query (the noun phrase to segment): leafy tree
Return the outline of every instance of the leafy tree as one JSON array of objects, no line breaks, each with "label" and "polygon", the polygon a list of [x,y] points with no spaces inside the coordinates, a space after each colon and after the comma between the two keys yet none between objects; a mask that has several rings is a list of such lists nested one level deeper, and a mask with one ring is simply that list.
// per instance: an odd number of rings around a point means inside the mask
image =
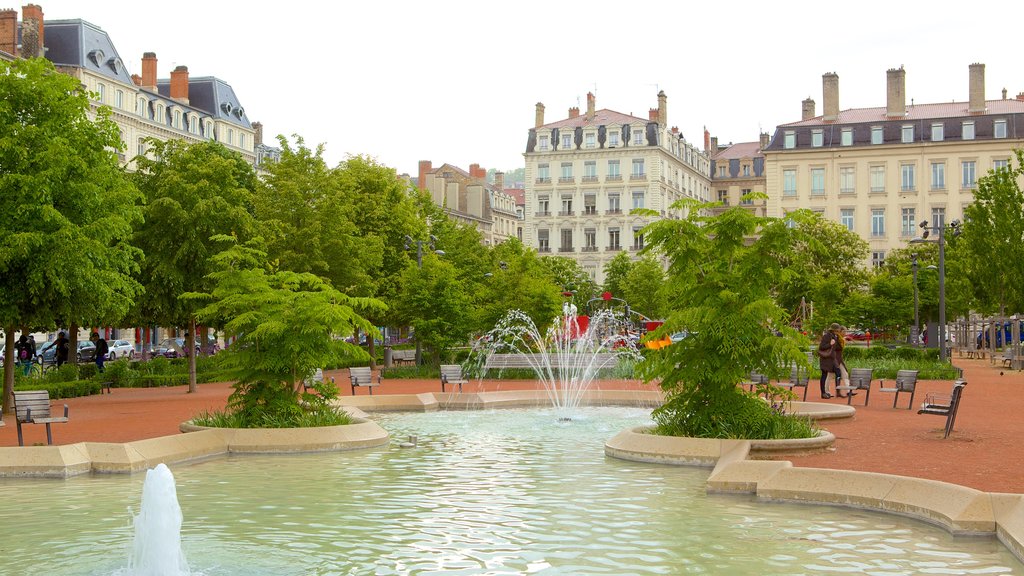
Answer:
[{"label": "leafy tree", "polygon": [[413,263],[409,265],[402,275],[401,281],[404,288],[399,303],[403,317],[410,318],[418,342],[433,350],[433,363],[437,364],[452,347],[465,344],[472,327],[471,297],[455,266],[432,253],[424,254],[422,268]]},{"label": "leafy tree", "polygon": [[972,203],[966,208],[962,238],[951,242],[961,245],[966,261],[965,271],[972,280],[978,307],[983,312],[997,312],[1002,315],[1024,309],[1024,208],[1024,193],[1019,185],[1024,173],[1024,150],[1016,150],[1016,161],[979,179]]},{"label": "leafy tree", "polygon": [[576,259],[554,256],[542,256],[539,261],[548,271],[550,276],[557,284],[561,286],[564,292],[572,292],[571,300],[580,312],[585,311],[588,301],[597,296],[599,287]]},{"label": "leafy tree", "polygon": [[492,256],[494,261],[476,300],[476,319],[473,325],[476,331],[484,332],[491,329],[511,310],[520,310],[534,321],[535,325],[544,330],[559,313],[563,299],[561,295],[562,287],[556,283],[533,250],[528,250],[518,239],[511,239],[493,248]]},{"label": "leafy tree", "polygon": [[99,108],[91,119],[91,103],[77,79],[58,73],[50,62],[41,59],[0,61],[0,187],[4,200],[0,205],[0,319],[6,333],[3,407],[10,412],[14,377],[13,339],[15,331],[81,323],[113,323],[123,316],[141,288],[131,277],[141,254],[130,243],[132,223],[138,221],[137,193],[119,166],[116,154],[123,145],[108,108]]},{"label": "leafy tree", "polygon": [[[207,141],[191,144],[178,140],[164,141],[150,140],[152,156],[137,156],[137,181],[146,198],[145,222],[135,229],[135,243],[148,255],[142,265],[142,281],[148,296],[138,304],[139,316],[166,326],[188,326],[185,350],[195,350],[197,302],[180,297],[186,293],[209,293],[212,289],[210,274],[214,271],[213,257],[221,250],[212,238],[219,235],[233,235],[243,241],[251,237],[256,223],[252,215],[252,191],[256,185],[254,170],[241,156],[218,143]],[[189,353],[189,392],[196,392],[195,353]]]},{"label": "leafy tree", "polygon": [[604,267],[605,278],[603,290],[609,292],[616,297],[621,297],[623,293],[623,287],[626,282],[626,278],[633,265],[633,261],[627,252],[619,251]]},{"label": "leafy tree", "polygon": [[711,205],[682,200],[676,207],[690,209],[686,219],[657,221],[644,228],[648,246],[665,254],[669,260],[668,281],[679,287],[662,331],[669,334],[686,328],[691,335],[677,343],[651,353],[641,367],[645,381],[658,381],[666,393],[666,402],[653,413],[661,434],[732,438],[761,438],[783,436],[806,436],[814,433],[807,425],[779,416],[766,403],[737,386],[752,371],[779,377],[782,367],[795,363],[807,367],[807,340],[788,326],[789,313],[775,301],[775,291],[790,278],[795,249],[803,238],[783,220],[758,217],[738,206],[713,217],[700,215]]},{"label": "leafy tree", "polygon": [[661,263],[655,258],[648,254],[633,264],[626,276],[621,289],[621,297],[628,302],[632,310],[652,319],[661,319],[667,311],[667,286],[665,280],[665,274]]}]

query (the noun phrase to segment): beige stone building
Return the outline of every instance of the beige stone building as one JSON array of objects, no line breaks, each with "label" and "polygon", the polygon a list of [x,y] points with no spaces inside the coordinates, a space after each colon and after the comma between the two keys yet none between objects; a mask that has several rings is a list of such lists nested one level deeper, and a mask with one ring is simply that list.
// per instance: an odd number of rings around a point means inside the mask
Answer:
[{"label": "beige stone building", "polygon": [[817,116],[813,99],[803,101],[802,120],[778,126],[769,146],[765,147],[766,185],[769,194],[768,215],[781,216],[796,209],[807,208],[839,222],[870,243],[869,264],[881,265],[890,251],[904,246],[919,233],[918,223],[925,220],[935,227],[963,217],[964,208],[971,202],[978,179],[990,171],[1007,165],[1015,149],[1024,147],[1024,94],[1008,100],[1004,88],[1001,99],[986,100],[983,63],[969,66],[966,101],[926,104],[907,103],[904,68],[888,70],[885,107],[840,110],[838,76],[835,72],[823,75],[823,114]]},{"label": "beige stone building", "polygon": [[[650,109],[648,118],[644,119],[607,109],[597,110],[594,94],[587,94],[587,110],[581,115],[579,108],[570,108],[566,119],[545,123],[543,104],[537,103],[535,126],[530,130],[525,155],[526,180],[523,243],[542,253],[574,258],[597,283],[604,283],[604,265],[622,250],[634,254],[645,245],[640,229],[655,219],[683,217],[683,212],[670,206],[679,199],[690,198],[706,201],[711,200],[710,160],[706,152],[688,142],[676,128],[668,126],[667,95],[659,91],[657,108]],[[635,207],[656,211],[656,217],[629,214]]]},{"label": "beige stone building", "polygon": [[764,156],[762,149],[770,143],[768,133],[761,134],[760,141],[723,145],[719,145],[717,139],[705,132],[706,148],[710,154],[711,162],[712,200],[721,204],[713,209],[711,213],[720,213],[734,206],[742,206],[759,216],[766,215],[766,200],[749,198],[749,194],[766,192]]},{"label": "beige stone building", "polygon": [[485,245],[496,245],[516,236],[519,223],[514,197],[503,190],[503,173],[497,172],[494,184],[487,183],[486,170],[473,163],[468,171],[447,163],[435,169],[430,161],[424,160],[419,163],[419,187],[429,192],[435,204],[444,208],[449,216],[460,222],[474,227],[480,231]]}]

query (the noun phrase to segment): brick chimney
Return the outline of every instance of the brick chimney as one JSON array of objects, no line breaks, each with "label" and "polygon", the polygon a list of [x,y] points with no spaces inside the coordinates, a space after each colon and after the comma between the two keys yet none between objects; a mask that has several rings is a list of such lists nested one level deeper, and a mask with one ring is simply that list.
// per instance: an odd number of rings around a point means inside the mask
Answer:
[{"label": "brick chimney", "polygon": [[710,137],[710,154],[713,155],[718,152],[718,137]]},{"label": "brick chimney", "polygon": [[659,110],[656,108],[653,108],[649,109],[649,121],[655,122],[658,120],[659,116]]},{"label": "brick chimney", "polygon": [[18,54],[17,48],[18,40],[18,15],[16,10],[12,9],[0,10],[0,50],[16,57]]},{"label": "brick chimney", "polygon": [[659,125],[663,127],[667,126],[668,122],[667,121],[667,97],[663,90],[658,92],[658,111],[657,120]]},{"label": "brick chimney", "polygon": [[252,127],[254,131],[254,146],[260,146],[263,142],[263,127],[261,122],[253,122]]},{"label": "brick chimney", "polygon": [[838,118],[839,110],[839,81],[837,73],[831,72],[823,75],[823,121],[833,121]]},{"label": "brick chimney", "polygon": [[426,175],[432,171],[432,162],[429,160],[419,160],[418,175],[418,186],[422,189],[426,189]]},{"label": "brick chimney", "polygon": [[157,71],[157,55],[153,52],[144,52],[142,60],[142,82],[141,87],[156,91]]},{"label": "brick chimney", "polygon": [[45,53],[44,48],[45,44],[44,39],[44,15],[41,7],[34,4],[29,4],[22,7],[22,22],[21,51],[20,56],[27,59],[44,56]]},{"label": "brick chimney", "polygon": [[816,116],[816,105],[814,99],[808,98],[802,101],[802,111],[801,116],[802,120],[808,120]]},{"label": "brick chimney", "polygon": [[592,93],[588,92],[587,97],[587,105],[586,120],[591,122],[594,118],[595,114],[595,97]]},{"label": "brick chimney", "polygon": [[985,65],[980,63],[974,63],[969,66],[969,113],[982,113],[986,110],[985,89]]},{"label": "brick chimney", "polygon": [[710,133],[705,126],[704,133],[704,149],[706,153],[710,151]]},{"label": "brick chimney", "polygon": [[763,150],[769,146],[770,142],[770,134],[766,132],[762,132],[760,135],[760,149]]},{"label": "brick chimney", "polygon": [[170,73],[170,97],[175,100],[184,104],[189,104],[189,75],[187,67],[183,65],[179,65]]},{"label": "brick chimney", "polygon": [[1019,92],[1015,99],[1019,101],[1024,101],[1024,92]]},{"label": "brick chimney", "polygon": [[504,190],[504,174],[500,171],[496,171],[494,177],[494,186],[500,190]]},{"label": "brick chimney", "polygon": [[896,69],[889,69],[887,72],[887,110],[886,115],[889,117],[902,117],[906,115],[905,71],[903,67]]},{"label": "brick chimney", "polygon": [[136,74],[132,74],[131,77],[133,84],[137,86],[141,86],[142,82],[142,78],[140,75]]},{"label": "brick chimney", "polygon": [[475,163],[470,165],[469,170],[470,176],[474,178],[482,179],[486,179],[486,169],[480,167],[479,163]]},{"label": "brick chimney", "polygon": [[544,112],[545,108],[542,103],[538,102],[536,105],[535,120],[535,128],[543,127],[544,121]]},{"label": "brick chimney", "polygon": [[568,113],[568,117],[569,119],[573,119],[579,117],[580,113],[580,111],[579,107],[570,107]]}]

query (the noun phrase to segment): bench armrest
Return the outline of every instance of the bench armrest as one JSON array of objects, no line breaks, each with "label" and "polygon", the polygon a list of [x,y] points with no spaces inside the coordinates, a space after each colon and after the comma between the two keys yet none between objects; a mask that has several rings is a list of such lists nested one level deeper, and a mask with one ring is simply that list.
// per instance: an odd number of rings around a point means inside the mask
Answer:
[{"label": "bench armrest", "polygon": [[64,404],[64,418],[68,418],[69,416],[69,406],[66,404]]}]

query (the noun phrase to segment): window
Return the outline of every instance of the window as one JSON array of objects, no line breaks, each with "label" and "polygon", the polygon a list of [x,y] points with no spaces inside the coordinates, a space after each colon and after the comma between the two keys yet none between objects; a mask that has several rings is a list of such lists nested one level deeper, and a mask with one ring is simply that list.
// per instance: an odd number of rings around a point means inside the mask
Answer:
[{"label": "window", "polygon": [[644,159],[632,159],[632,168],[631,177],[637,178],[641,178],[645,175],[644,168]]},{"label": "window", "polygon": [[617,250],[621,249],[620,240],[620,233],[618,228],[608,228],[608,250]]},{"label": "window", "polygon": [[901,191],[912,191],[916,190],[915,175],[915,164],[901,164]]},{"label": "window", "polygon": [[538,232],[538,252],[550,252],[550,247],[549,230],[545,229],[539,229]]},{"label": "window", "polygon": [[539,138],[538,150],[542,151],[546,151],[550,149],[549,139],[549,135],[541,135]]},{"label": "window", "polygon": [[572,150],[572,134],[563,134],[561,137],[561,150]]},{"label": "window", "polygon": [[1007,138],[1007,121],[1004,119],[994,120],[994,127],[993,134],[994,138]]},{"label": "window", "polygon": [[872,251],[872,266],[876,268],[880,268],[884,265],[885,257],[885,251]]},{"label": "window", "polygon": [[974,189],[976,182],[976,161],[962,161],[962,178],[961,189]]},{"label": "window", "polygon": [[561,165],[561,171],[560,182],[573,182],[573,164],[570,162],[562,162]]},{"label": "window", "polygon": [[840,167],[840,194],[851,194],[855,193],[855,167]]},{"label": "window", "polygon": [[931,167],[931,190],[945,190],[945,166],[944,162],[932,162]]},{"label": "window", "polygon": [[851,146],[853,143],[853,128],[843,128],[841,132],[841,146]]},{"label": "window", "polygon": [[825,168],[814,168],[810,170],[811,180],[811,195],[821,195],[825,194]]},{"label": "window", "polygon": [[234,130],[233,128],[229,128],[227,132],[227,134],[226,143],[230,145],[234,144]]},{"label": "window", "polygon": [[615,214],[620,213],[621,209],[620,204],[620,195],[617,193],[610,193],[608,196],[608,214]]},{"label": "window", "polygon": [[639,250],[643,249],[644,245],[644,236],[641,231],[643,227],[637,226],[633,228],[633,250]]},{"label": "window", "polygon": [[903,125],[901,129],[901,143],[914,143],[914,129],[913,125]]},{"label": "window", "polygon": [[901,209],[901,236],[908,237],[915,235],[917,223],[916,220],[915,208],[911,207],[905,207]]},{"label": "window", "polygon": [[936,142],[943,141],[944,137],[944,125],[941,123],[935,123],[931,125],[931,141]]},{"label": "window", "polygon": [[621,179],[620,168],[620,164],[619,160],[608,160],[608,170],[607,175],[609,180],[616,180]]},{"label": "window", "polygon": [[147,109],[147,101],[143,98],[138,98],[136,102],[136,106],[135,111],[137,115],[145,117]]},{"label": "window", "polygon": [[791,149],[795,148],[796,144],[796,138],[795,131],[784,131],[784,149]]},{"label": "window", "polygon": [[537,183],[546,183],[550,182],[549,164],[545,163],[543,164],[538,164],[537,179]]},{"label": "window", "polygon": [[641,209],[645,207],[645,194],[643,190],[639,191],[632,191],[632,209]]},{"label": "window", "polygon": [[741,189],[741,196],[740,205],[753,205],[753,199],[746,197],[751,193],[751,189]]},{"label": "window", "polygon": [[749,177],[750,175],[750,165],[745,163],[742,167],[742,173],[744,177]]},{"label": "window", "polygon": [[722,203],[723,205],[727,206],[729,205],[728,194],[728,190],[718,190],[718,201]]},{"label": "window", "polygon": [[[116,108],[121,109],[123,108],[124,91],[118,89],[115,93],[115,104]],[[1005,120],[1004,122],[1004,132],[1005,130]]]},{"label": "window", "polygon": [[885,212],[883,208],[875,208],[871,210],[871,233],[872,237],[885,237]]},{"label": "window", "polygon": [[158,104],[156,108],[154,120],[159,123],[164,123],[164,105]]},{"label": "window", "polygon": [[561,209],[559,215],[562,216],[571,216],[573,213],[573,200],[572,195],[562,195],[561,198]]},{"label": "window", "polygon": [[885,166],[871,166],[869,169],[871,190],[872,193],[880,193],[885,191]]},{"label": "window", "polygon": [[993,161],[993,170],[996,171],[1002,170],[1008,167],[1008,159],[998,159]]},{"label": "window", "polygon": [[562,229],[560,232],[560,252],[573,252],[573,234],[571,229]]},{"label": "window", "polygon": [[105,103],[105,96],[106,88],[104,84],[98,82],[97,87],[97,101],[101,103]]},{"label": "window", "polygon": [[962,125],[962,140],[973,140],[975,137],[975,125],[973,121],[965,121]]},{"label": "window", "polygon": [[608,134],[608,145],[613,148],[619,146],[619,131],[610,131]]},{"label": "window", "polygon": [[726,166],[724,165],[719,165],[718,168],[718,177],[721,178],[725,178],[726,176]]},{"label": "window", "polygon": [[592,251],[596,251],[596,230],[591,228],[592,229],[584,229],[584,244],[583,251],[587,252]]},{"label": "window", "polygon": [[633,134],[633,144],[638,146],[643,145],[644,135],[642,129],[637,129]]},{"label": "window", "polygon": [[199,125],[198,118],[193,114],[189,116],[189,131],[194,134],[198,134],[199,129]]},{"label": "window", "polygon": [[596,195],[592,194],[588,194],[584,196],[584,213],[589,215],[593,215],[597,213],[596,206]]},{"label": "window", "polygon": [[549,196],[539,196],[538,199],[537,216],[549,216]]},{"label": "window", "polygon": [[593,181],[597,179],[596,165],[596,161],[584,161],[584,172],[583,177],[584,181]]},{"label": "window", "polygon": [[178,129],[182,129],[182,114],[180,110],[175,110],[173,116],[173,126]]},{"label": "window", "polygon": [[785,196],[794,196],[797,194],[796,177],[796,170],[790,169],[786,170],[783,170],[783,190]]},{"label": "window", "polygon": [[933,228],[941,228],[945,226],[945,207],[935,207],[931,209],[932,215],[931,219]]},{"label": "window", "polygon": [[823,147],[823,130],[817,129],[812,131],[812,147]]},{"label": "window", "polygon": [[586,148],[591,149],[596,147],[596,135],[592,132],[587,132],[585,136],[584,140]]},{"label": "window", "polygon": [[139,137],[137,145],[137,155],[145,155],[147,152],[147,148],[145,140]]},{"label": "window", "polygon": [[879,126],[873,126],[871,129],[871,144],[875,145],[879,144],[883,144],[884,140],[884,131],[883,127]]},{"label": "window", "polygon": [[850,231],[853,232],[854,230],[854,209],[850,208],[844,208],[840,210],[840,223]]}]

